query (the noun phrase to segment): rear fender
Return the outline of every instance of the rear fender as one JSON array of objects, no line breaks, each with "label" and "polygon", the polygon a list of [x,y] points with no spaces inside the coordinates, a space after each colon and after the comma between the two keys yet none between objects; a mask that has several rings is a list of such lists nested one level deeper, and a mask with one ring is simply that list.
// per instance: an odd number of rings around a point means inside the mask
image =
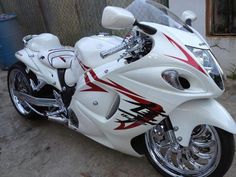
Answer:
[{"label": "rear fender", "polygon": [[[27,52],[26,49],[22,49],[24,50],[21,50],[15,53],[16,58],[22,62],[31,70],[35,72],[38,72],[38,69],[34,62],[33,63],[32,59]],[[33,54],[32,55],[33,57]]]},{"label": "rear fender", "polygon": [[24,49],[19,51],[15,53],[16,58],[25,64],[29,70],[30,70],[36,75],[39,80],[42,80],[51,85],[55,87],[60,90],[62,89],[61,86],[58,76],[57,69],[50,68],[43,64],[41,63],[43,62],[39,61],[37,57],[38,53],[33,51],[27,51],[30,49],[26,49],[26,48]]},{"label": "rear fender", "polygon": [[233,134],[236,134],[236,124],[231,115],[227,112],[225,108],[216,101],[213,99],[204,99],[200,100],[193,100],[185,103],[176,108],[170,115],[170,119],[173,126],[177,128],[177,130],[175,134],[178,139],[182,141],[178,142],[183,146],[188,147],[189,143],[193,129],[197,126],[203,124],[205,124],[217,127]]}]

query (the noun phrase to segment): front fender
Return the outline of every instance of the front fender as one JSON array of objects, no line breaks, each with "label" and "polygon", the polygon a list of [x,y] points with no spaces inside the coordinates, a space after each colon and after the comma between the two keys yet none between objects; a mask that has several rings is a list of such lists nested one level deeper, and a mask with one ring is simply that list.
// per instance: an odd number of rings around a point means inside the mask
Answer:
[{"label": "front fender", "polygon": [[188,147],[189,143],[193,129],[197,126],[203,124],[205,124],[217,127],[233,134],[236,134],[236,124],[232,117],[231,116],[226,110],[223,106],[213,99],[202,99],[200,100],[193,100],[185,103],[176,108],[169,116],[173,127],[179,127],[176,129],[178,129],[175,133],[176,137],[182,137],[178,139],[182,139],[179,143],[183,146]]}]

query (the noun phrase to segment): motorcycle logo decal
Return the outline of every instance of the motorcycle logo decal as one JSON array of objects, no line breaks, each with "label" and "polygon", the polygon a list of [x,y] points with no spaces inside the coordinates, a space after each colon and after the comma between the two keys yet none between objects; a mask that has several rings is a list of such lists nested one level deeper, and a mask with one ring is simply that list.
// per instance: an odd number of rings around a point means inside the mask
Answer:
[{"label": "motorcycle logo decal", "polygon": [[184,55],[185,57],[186,55],[186,59],[179,58],[174,56],[168,55],[165,56],[169,56],[169,57],[177,59],[186,63],[192,66],[203,73],[206,74],[206,73],[202,68],[191,56],[188,52],[184,49],[176,42],[168,36],[164,34],[166,38],[170,41],[172,45],[177,47]]},{"label": "motorcycle logo decal", "polygon": [[[134,113],[134,114],[124,111],[126,110],[118,109],[123,113],[120,115],[126,118],[126,120],[122,120],[118,119],[117,120],[116,122],[120,124],[119,126],[114,129],[115,130],[125,130],[137,127],[141,125],[148,125],[146,124],[155,125],[156,120],[155,119],[160,115],[166,118],[166,115],[164,115],[165,111],[163,110],[162,106],[159,105],[146,100],[144,98],[137,94],[118,84],[110,80],[108,81],[110,82],[101,79],[97,77],[96,73],[92,70],[89,71],[94,80],[109,86],[113,88],[120,93],[135,101],[136,102],[130,102],[132,101],[124,100],[126,101],[137,106],[138,107],[130,110],[130,111]],[[102,91],[97,88],[103,89],[94,84],[91,86],[91,81],[87,80],[89,82],[86,84],[94,88],[85,90],[83,91],[95,91],[96,87],[99,91]],[[86,78],[88,79],[88,76]]]}]

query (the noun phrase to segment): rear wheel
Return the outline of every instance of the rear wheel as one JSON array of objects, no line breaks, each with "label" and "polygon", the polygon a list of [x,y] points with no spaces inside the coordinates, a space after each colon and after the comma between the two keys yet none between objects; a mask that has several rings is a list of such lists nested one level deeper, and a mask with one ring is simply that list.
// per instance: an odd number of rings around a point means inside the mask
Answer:
[{"label": "rear wheel", "polygon": [[31,95],[33,94],[33,91],[30,85],[30,79],[28,74],[26,73],[24,64],[20,62],[18,62],[15,64],[9,69],[8,74],[8,89],[11,100],[14,106],[20,115],[26,118],[33,118],[37,116],[29,107],[26,102],[25,102],[22,100],[17,96],[16,97],[15,91],[17,91],[25,93]]},{"label": "rear wheel", "polygon": [[234,139],[233,135],[223,130],[210,126],[205,125],[201,125],[195,128],[192,134],[190,142],[189,147],[183,147],[177,143],[178,144],[171,144],[166,133],[164,131],[160,131],[164,126],[158,125],[146,133],[145,138],[146,151],[146,155],[149,160],[154,167],[162,174],[167,177],[172,176],[182,176],[201,177],[199,176],[221,177],[227,172],[231,165],[234,155]]}]

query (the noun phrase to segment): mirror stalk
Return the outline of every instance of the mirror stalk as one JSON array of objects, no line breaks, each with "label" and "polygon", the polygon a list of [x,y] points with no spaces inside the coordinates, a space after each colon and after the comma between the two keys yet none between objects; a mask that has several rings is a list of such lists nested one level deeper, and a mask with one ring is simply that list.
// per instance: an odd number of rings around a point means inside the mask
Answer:
[{"label": "mirror stalk", "polygon": [[187,19],[185,22],[187,25],[192,26],[192,20],[191,19]]},{"label": "mirror stalk", "polygon": [[192,26],[192,22],[196,20],[197,19],[197,15],[192,11],[191,10],[187,10],[183,12],[181,17],[182,21],[184,21],[187,25]]}]

